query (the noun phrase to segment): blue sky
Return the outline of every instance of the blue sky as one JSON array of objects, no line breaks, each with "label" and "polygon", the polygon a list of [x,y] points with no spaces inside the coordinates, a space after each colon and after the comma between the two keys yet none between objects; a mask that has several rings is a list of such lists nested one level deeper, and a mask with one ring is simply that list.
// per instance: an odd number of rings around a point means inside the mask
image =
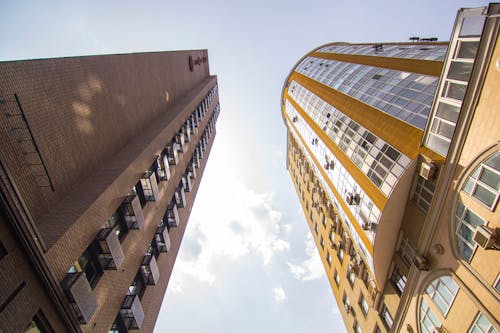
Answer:
[{"label": "blue sky", "polygon": [[309,332],[325,329],[329,332],[345,332],[344,326],[309,233],[289,176],[285,168],[286,134],[280,113],[280,94],[283,82],[291,68],[305,53],[318,46],[333,41],[365,42],[378,41],[406,41],[411,36],[449,38],[457,8],[484,6],[486,1],[416,0],[360,1],[289,1],[277,0],[233,1],[225,0],[203,1],[0,1],[0,60],[10,60],[81,55],[208,48],[211,72],[218,75],[221,109],[215,142],[157,324],[156,332]]}]

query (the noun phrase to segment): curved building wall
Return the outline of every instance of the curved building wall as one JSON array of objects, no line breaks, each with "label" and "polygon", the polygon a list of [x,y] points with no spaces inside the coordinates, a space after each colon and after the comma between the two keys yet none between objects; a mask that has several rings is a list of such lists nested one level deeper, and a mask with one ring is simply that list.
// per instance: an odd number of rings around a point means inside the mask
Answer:
[{"label": "curved building wall", "polygon": [[[390,263],[390,255],[394,250],[400,225],[411,184],[422,137],[431,107],[447,45],[438,43],[413,45],[405,44],[368,44],[356,45],[336,43],[320,47],[303,57],[292,70],[285,83],[282,99],[283,116],[290,133],[301,146],[349,235],[358,253],[365,263],[379,288],[385,284]],[[377,246],[381,255],[374,257]]]}]

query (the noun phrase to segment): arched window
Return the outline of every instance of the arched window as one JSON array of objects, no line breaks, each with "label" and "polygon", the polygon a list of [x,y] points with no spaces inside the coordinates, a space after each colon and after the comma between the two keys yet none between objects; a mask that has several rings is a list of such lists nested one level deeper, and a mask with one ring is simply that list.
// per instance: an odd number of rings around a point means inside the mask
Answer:
[{"label": "arched window", "polygon": [[440,320],[438,319],[436,315],[429,306],[429,305],[425,299],[423,299],[421,304],[420,311],[420,321],[421,331],[425,333],[431,333],[435,332],[433,328],[438,328],[442,325],[441,324]]},{"label": "arched window", "polygon": [[479,165],[468,178],[464,184],[462,190],[474,198],[488,207],[489,209],[494,210],[498,200],[500,184],[500,152],[496,152]]},{"label": "arched window", "polygon": [[459,288],[458,286],[450,276],[440,276],[432,281],[427,287],[421,301],[419,315],[420,313],[420,331],[426,333],[433,333],[435,328],[440,328],[442,324],[441,320],[446,317],[455,298],[458,292]]},{"label": "arched window", "polygon": [[470,210],[466,207],[459,201],[455,215],[455,234],[457,242],[457,245],[459,252],[463,259],[467,260],[468,262],[471,260],[477,245],[473,238],[474,233],[477,226],[486,224],[486,221]]},{"label": "arched window", "polygon": [[450,276],[441,276],[430,283],[426,290],[427,294],[437,307],[440,311],[445,318],[459,289],[458,285],[456,284]]}]

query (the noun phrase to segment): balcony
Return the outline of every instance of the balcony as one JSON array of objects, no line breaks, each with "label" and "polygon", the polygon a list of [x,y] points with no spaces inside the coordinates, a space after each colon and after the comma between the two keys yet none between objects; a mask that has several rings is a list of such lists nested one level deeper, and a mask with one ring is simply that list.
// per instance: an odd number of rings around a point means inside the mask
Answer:
[{"label": "balcony", "polygon": [[127,330],[136,330],[141,328],[144,318],[144,312],[138,295],[126,295],[126,296],[121,306],[120,315],[125,326]]},{"label": "balcony", "polygon": [[99,261],[103,269],[111,270],[115,270],[119,268],[124,259],[124,254],[121,247],[120,242],[114,228],[102,228],[96,237],[96,242],[98,246],[98,255]]},{"label": "balcony", "polygon": [[196,118],[192,113],[191,116],[189,118],[189,126],[190,132],[193,136],[194,135],[198,133],[198,123],[196,122]]},{"label": "balcony", "polygon": [[196,179],[197,176],[196,171],[196,165],[194,159],[194,155],[193,158],[188,165],[187,170],[189,171],[191,179]]},{"label": "balcony", "polygon": [[84,273],[82,272],[76,272],[74,273],[68,273],[61,283],[61,285],[70,303],[82,324],[88,323],[98,306],[96,298]]},{"label": "balcony", "polygon": [[184,208],[186,205],[186,201],[184,188],[183,187],[180,183],[175,193],[174,194],[177,207],[182,208]]},{"label": "balcony", "polygon": [[162,154],[161,156],[157,156],[157,162],[156,160],[157,168],[156,167],[157,178],[161,181],[167,181],[169,180],[171,175],[170,172],[168,158],[166,154]]},{"label": "balcony", "polygon": [[156,285],[159,279],[160,275],[156,260],[153,254],[148,254],[144,256],[144,257],[141,264],[140,270],[145,283],[148,285]]},{"label": "balcony", "polygon": [[179,221],[180,221],[178,213],[177,205],[173,200],[168,207],[165,215],[163,220],[166,221],[168,229],[169,228],[174,227],[178,227],[179,225]]},{"label": "balcony", "polygon": [[192,189],[192,183],[191,178],[189,172],[187,172],[181,177],[182,186],[185,192],[190,192]]},{"label": "balcony", "polygon": [[146,201],[155,201],[159,198],[159,193],[155,174],[152,170],[148,170],[142,177],[140,181],[141,181],[141,184],[144,195]]},{"label": "balcony", "polygon": [[169,142],[171,143],[168,143],[164,151],[164,152],[167,157],[169,165],[177,165],[179,161],[177,150],[174,143],[173,142]]},{"label": "balcony", "polygon": [[197,146],[195,153],[193,155],[193,164],[196,168],[200,168],[200,157],[198,153],[198,148]]},{"label": "balcony", "polygon": [[174,140],[175,138],[175,145],[176,149],[183,153],[186,151],[186,145],[184,136],[182,132],[176,134]]},{"label": "balcony", "polygon": [[[171,244],[170,239],[170,237],[168,231],[168,226],[165,224],[161,224],[157,229],[154,237],[154,241],[156,248],[156,249],[159,253],[168,252],[170,249]],[[175,213],[174,215],[174,221],[175,219]],[[177,217],[177,222],[178,220],[178,215]],[[175,224],[178,225],[178,222]]]},{"label": "balcony", "polygon": [[131,195],[126,197],[122,204],[122,210],[126,224],[128,229],[140,229],[144,223],[144,217],[140,201],[138,195]]},{"label": "balcony", "polygon": [[185,124],[182,126],[181,131],[184,136],[185,140],[187,143],[191,142],[191,135],[189,127],[189,120],[187,120]]}]

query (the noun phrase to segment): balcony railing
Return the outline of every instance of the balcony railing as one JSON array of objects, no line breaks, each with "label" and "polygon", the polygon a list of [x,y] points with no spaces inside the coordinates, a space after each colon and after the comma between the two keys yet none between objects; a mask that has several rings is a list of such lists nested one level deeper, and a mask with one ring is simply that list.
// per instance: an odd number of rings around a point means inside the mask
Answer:
[{"label": "balcony railing", "polygon": [[90,286],[88,281],[83,272],[76,272],[74,273],[68,273],[61,283],[61,285],[80,322],[84,324],[89,322],[91,318],[98,306],[96,298]]},{"label": "balcony railing", "polygon": [[126,295],[126,296],[121,306],[120,313],[122,319],[125,326],[127,330],[136,330],[141,328],[144,318],[144,313],[143,308],[138,295]]},{"label": "balcony railing", "polygon": [[153,254],[148,254],[144,256],[144,257],[141,264],[140,270],[145,283],[148,285],[156,285],[159,279],[160,275],[156,260]]},{"label": "balcony railing", "polygon": [[130,195],[125,198],[122,204],[122,209],[126,224],[128,229],[140,229],[144,223],[144,217],[140,201],[138,195]]},{"label": "balcony railing", "polygon": [[114,228],[102,228],[96,237],[96,241],[98,245],[99,252],[98,255],[101,266],[105,269],[111,269],[115,270],[119,268],[124,259],[124,254],[121,247],[120,242]]}]

